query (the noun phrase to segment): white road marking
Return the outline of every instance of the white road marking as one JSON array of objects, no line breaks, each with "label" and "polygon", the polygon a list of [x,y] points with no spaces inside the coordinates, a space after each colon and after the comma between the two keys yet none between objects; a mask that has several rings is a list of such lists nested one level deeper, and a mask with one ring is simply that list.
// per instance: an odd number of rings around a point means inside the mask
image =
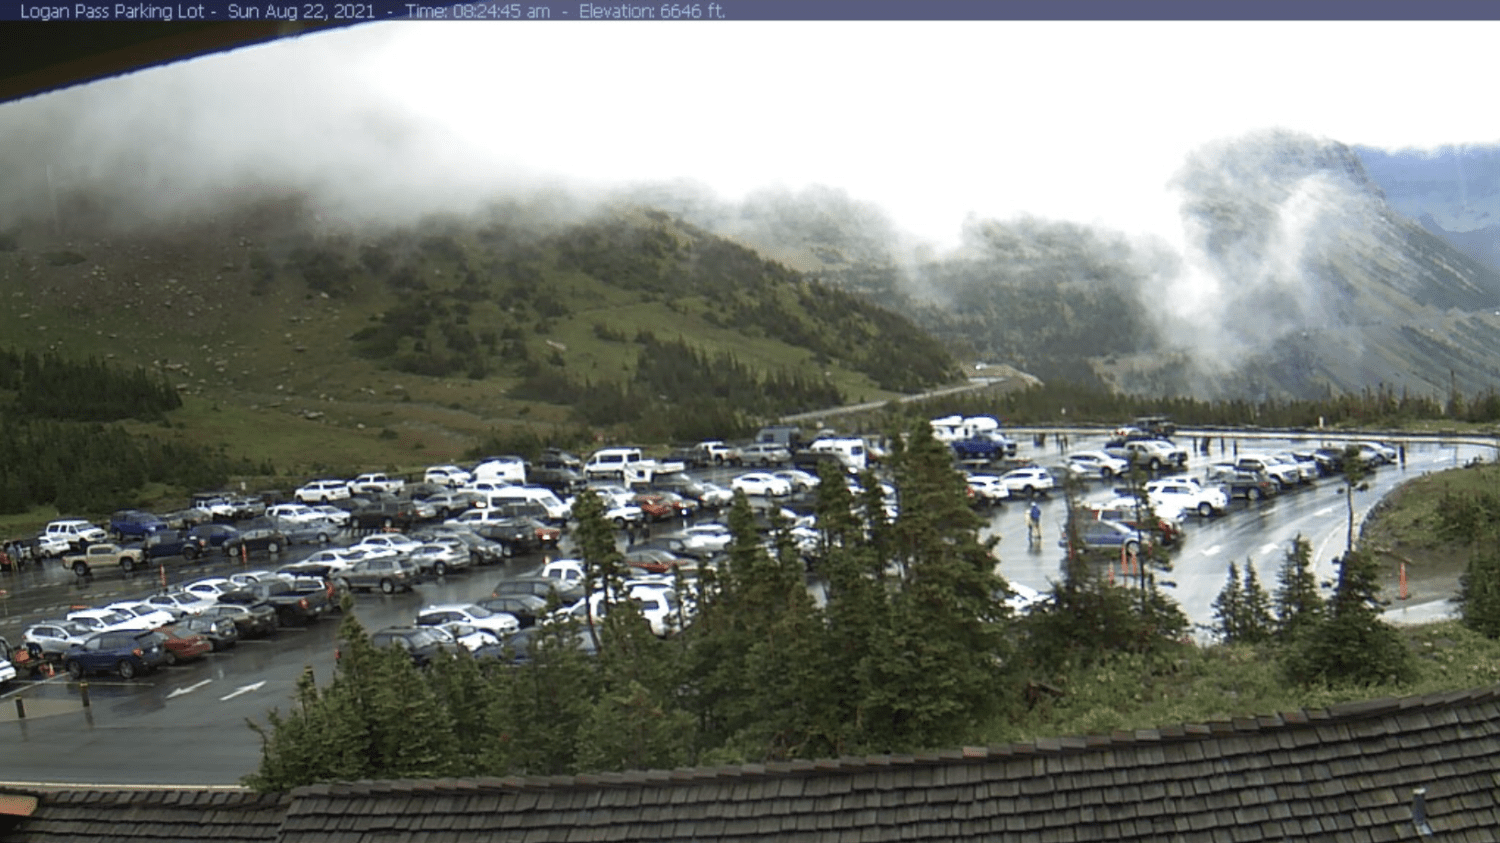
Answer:
[{"label": "white road marking", "polygon": [[1218,544],[1215,544],[1201,551],[1201,555],[1206,556],[1215,556],[1222,552],[1222,546]]},{"label": "white road marking", "polygon": [[178,688],[169,693],[166,697],[169,699],[190,693],[212,682],[212,679],[206,679],[185,688]]},{"label": "white road marking", "polygon": [[1319,518],[1327,516],[1333,513],[1334,507],[1331,506],[1320,509],[1313,513],[1313,516]]},{"label": "white road marking", "polygon": [[248,685],[240,687],[234,691],[224,696],[220,697],[220,701],[226,701],[241,695],[258,689],[265,684],[265,680]]},{"label": "white road marking", "polygon": [[1271,554],[1279,549],[1279,543],[1269,542],[1260,547],[1258,553],[1263,556]]}]

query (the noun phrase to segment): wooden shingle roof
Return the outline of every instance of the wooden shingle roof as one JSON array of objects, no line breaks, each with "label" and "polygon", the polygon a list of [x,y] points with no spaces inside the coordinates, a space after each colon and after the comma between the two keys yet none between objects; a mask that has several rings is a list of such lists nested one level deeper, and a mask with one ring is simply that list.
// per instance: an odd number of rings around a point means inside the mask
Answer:
[{"label": "wooden shingle roof", "polygon": [[39,803],[36,812],[0,838],[9,843],[14,840],[84,840],[102,843],[141,843],[145,841],[222,841],[226,843],[276,843],[281,825],[293,799],[291,794],[261,794],[235,789],[165,789],[135,788],[107,790],[38,790]]},{"label": "wooden shingle roof", "polygon": [[[1500,840],[1500,686],[1461,692],[1371,701],[1232,721],[901,756],[856,757],[772,764],[543,778],[362,782],[305,787],[283,796],[185,797],[179,810],[234,830],[203,839],[274,840],[280,843],[441,843],[497,839],[519,843],[608,843],[612,841],[826,841],[854,843],[971,839],[1067,843],[1149,841],[1326,841],[1374,843],[1423,839],[1483,843]],[[161,824],[171,812],[162,795],[45,794],[41,808],[8,841],[56,840],[61,823],[91,814],[102,822],[90,831],[107,832],[130,820]],[[1420,838],[1413,817],[1412,792],[1423,787],[1431,838]],[[127,836],[85,833],[76,836],[102,840],[175,839],[169,834]],[[123,803],[154,800],[154,807],[127,808]]]}]

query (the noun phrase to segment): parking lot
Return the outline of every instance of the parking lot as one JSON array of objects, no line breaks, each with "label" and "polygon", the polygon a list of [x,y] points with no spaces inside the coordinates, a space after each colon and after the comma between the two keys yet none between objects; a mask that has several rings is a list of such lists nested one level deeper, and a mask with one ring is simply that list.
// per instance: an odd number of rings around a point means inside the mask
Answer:
[{"label": "parking lot", "polygon": [[[283,628],[270,638],[242,640],[232,649],[127,681],[102,675],[88,680],[89,707],[83,707],[79,684],[64,676],[17,681],[0,690],[0,720],[13,745],[11,775],[29,780],[121,782],[148,780],[231,784],[254,765],[260,740],[244,723],[264,721],[267,710],[288,705],[298,679],[308,667],[321,682],[332,676],[338,621],[336,614],[308,625]],[[1346,514],[1341,481],[1331,477],[1266,501],[1236,501],[1227,513],[1208,518],[1188,517],[1185,540],[1158,577],[1195,623],[1206,624],[1229,562],[1251,560],[1265,582],[1275,583],[1275,569],[1293,536],[1300,534],[1312,540],[1319,576],[1331,578],[1333,560],[1341,550]],[[58,562],[5,574],[2,631],[14,645],[26,624],[79,607],[156,594],[194,580],[292,563],[319,550],[321,545],[307,544],[231,557],[215,553],[195,562],[177,559],[162,567],[126,575],[110,570],[82,580]],[[558,547],[426,579],[410,593],[356,593],[353,607],[368,630],[411,623],[422,606],[438,603],[467,603],[489,597],[499,581],[533,574],[549,561],[573,555],[571,536],[565,531]],[[1043,541],[1028,542],[1024,513],[1030,504],[1014,501],[982,510],[984,534],[1002,537],[996,553],[999,572],[1011,581],[1043,592],[1060,573],[1064,551],[1056,545],[1067,510],[1061,493],[1036,498],[1043,514]],[[1408,446],[1406,464],[1380,467],[1356,502],[1361,513],[1408,475],[1460,464],[1475,457],[1493,458],[1492,448],[1422,441]],[[1017,461],[1055,466],[1060,453],[1053,440],[1040,444],[1022,437]],[[1399,608],[1440,603],[1452,591],[1441,583],[1412,582],[1417,593]],[[650,539],[679,534],[682,528],[717,517],[712,512],[652,524]],[[691,476],[726,483],[746,469],[720,467],[692,470]],[[616,533],[622,550],[646,539],[643,529]],[[1202,473],[1204,463],[1218,454],[1194,454],[1184,473]],[[1071,449],[1096,446],[1090,434],[1074,433]],[[359,537],[349,530],[332,536],[332,544],[351,543]],[[1093,483],[1087,495],[1096,498],[1109,494],[1106,483]],[[809,588],[818,589],[816,574],[809,574]]]}]

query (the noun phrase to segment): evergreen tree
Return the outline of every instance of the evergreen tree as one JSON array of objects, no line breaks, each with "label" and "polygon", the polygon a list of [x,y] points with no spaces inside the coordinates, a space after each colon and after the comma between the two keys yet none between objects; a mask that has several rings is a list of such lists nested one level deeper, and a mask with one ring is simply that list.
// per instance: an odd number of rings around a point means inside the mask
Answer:
[{"label": "evergreen tree", "polygon": [[866,519],[878,530],[889,530],[886,561],[895,573],[887,589],[889,625],[867,651],[862,692],[863,738],[870,747],[895,749],[934,746],[950,742],[998,710],[1004,685],[1000,665],[1008,661],[1004,584],[996,572],[995,539],[980,541],[978,517],[967,503],[963,476],[953,468],[950,450],[933,438],[930,424],[918,422],[904,439],[895,436],[891,462],[894,484],[900,491],[899,513],[888,526],[874,496],[866,496]]},{"label": "evergreen tree", "polygon": [[1463,621],[1466,626],[1490,638],[1500,637],[1500,553],[1492,547],[1472,552],[1465,574],[1461,578],[1458,599],[1461,608]]},{"label": "evergreen tree", "polygon": [[1242,639],[1244,608],[1244,598],[1241,588],[1239,572],[1236,563],[1230,562],[1226,582],[1213,603],[1214,616],[1217,624],[1216,631],[1225,643],[1239,643]]},{"label": "evergreen tree", "polygon": [[1269,639],[1273,633],[1275,622],[1271,607],[1271,599],[1260,582],[1255,566],[1247,559],[1243,586],[1241,590],[1243,619],[1241,634],[1241,640],[1250,643],[1260,643]]},{"label": "evergreen tree", "polygon": [[1286,642],[1293,640],[1306,630],[1317,626],[1321,621],[1324,603],[1311,567],[1311,545],[1308,539],[1298,533],[1287,551],[1278,573],[1278,587],[1274,595],[1275,635],[1279,641]]},{"label": "evergreen tree", "polygon": [[1374,562],[1358,552],[1350,551],[1339,562],[1339,580],[1325,617],[1317,626],[1295,643],[1286,663],[1293,678],[1304,683],[1374,685],[1390,680],[1405,681],[1414,673],[1411,652],[1397,631],[1380,619],[1380,611],[1385,604],[1379,597],[1378,569]]},{"label": "evergreen tree", "polygon": [[462,770],[452,716],[403,650],[375,648],[352,611],[340,623],[340,657],[332,683],[326,690],[317,688],[309,671],[299,680],[296,706],[284,716],[277,711],[269,713],[267,727],[250,724],[263,736],[262,760],[258,771],[245,778],[246,785],[262,791],[280,790],[321,781],[373,778],[433,777],[456,774]]}]

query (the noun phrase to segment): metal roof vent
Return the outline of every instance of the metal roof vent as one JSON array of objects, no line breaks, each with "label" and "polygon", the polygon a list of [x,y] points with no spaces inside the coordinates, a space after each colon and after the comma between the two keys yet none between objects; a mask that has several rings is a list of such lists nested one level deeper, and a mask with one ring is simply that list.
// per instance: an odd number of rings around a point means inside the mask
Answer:
[{"label": "metal roof vent", "polygon": [[1416,832],[1422,836],[1431,836],[1433,831],[1427,820],[1425,800],[1426,788],[1415,788],[1412,792],[1412,819]]}]

